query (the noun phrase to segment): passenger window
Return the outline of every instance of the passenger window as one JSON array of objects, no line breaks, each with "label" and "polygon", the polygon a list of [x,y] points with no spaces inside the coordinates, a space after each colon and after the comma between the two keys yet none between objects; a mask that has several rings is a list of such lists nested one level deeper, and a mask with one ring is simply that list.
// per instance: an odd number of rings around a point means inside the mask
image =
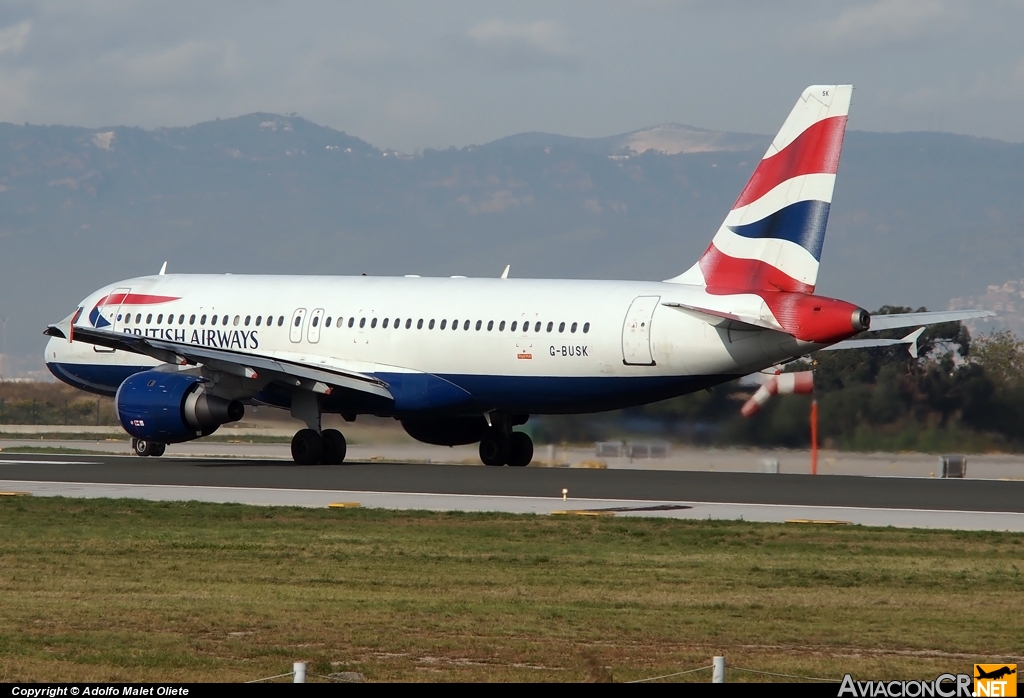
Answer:
[{"label": "passenger window", "polygon": [[375,328],[377,324],[377,318],[375,317],[373,318],[372,318],[370,326],[371,328]]},{"label": "passenger window", "polygon": [[359,326],[360,328],[364,328],[366,323],[366,318],[364,317],[362,318],[360,318]]},{"label": "passenger window", "polygon": [[452,325],[453,329],[453,330],[457,330],[459,326],[459,322],[457,319],[455,321],[454,319]]},{"label": "passenger window", "polygon": [[419,319],[417,323],[417,329],[422,329],[424,321],[423,319]]},{"label": "passenger window", "polygon": [[585,334],[589,332],[590,327],[590,323],[588,322],[583,324],[583,333]]},{"label": "passenger window", "polygon": [[279,316],[277,324],[279,327],[283,326],[283,325],[285,321],[285,317],[282,315],[283,316]]},{"label": "passenger window", "polygon": [[470,325],[470,319],[469,321],[468,319],[464,321],[463,329],[468,332]]},{"label": "passenger window", "polygon": [[152,322],[153,316],[151,313],[147,315],[146,322],[147,324],[151,324]]},{"label": "passenger window", "polygon": [[261,326],[262,322],[262,316],[256,316],[255,323],[257,327]]},{"label": "passenger window", "polygon": [[299,327],[302,321],[302,316],[296,316],[294,321],[294,325],[295,327]]},{"label": "passenger window", "polygon": [[546,326],[546,330],[549,334],[552,331],[553,327],[553,322],[549,321]]},{"label": "passenger window", "polygon": [[210,324],[215,326],[218,322],[218,316],[214,315],[212,315],[210,319]]},{"label": "passenger window", "polygon": [[570,327],[570,332],[574,334],[577,330],[578,323],[577,322],[573,322]]},{"label": "passenger window", "polygon": [[317,327],[319,323],[319,317],[315,315],[312,319],[312,327]]},{"label": "passenger window", "polygon": [[564,332],[565,328],[565,322],[561,322],[558,328],[558,332],[560,333]]},{"label": "passenger window", "polygon": [[513,321],[510,327],[510,332],[515,332],[517,328],[517,321]]},{"label": "passenger window", "polygon": [[196,318],[196,314],[192,314],[189,321],[189,325],[195,325]]},{"label": "passenger window", "polygon": [[228,315],[224,315],[222,319],[222,325],[227,326],[229,322],[229,317]]},{"label": "passenger window", "polygon": [[174,323],[174,316],[175,315],[172,314],[168,315],[168,323],[169,325],[173,325]]},{"label": "passenger window", "polygon": [[400,318],[395,318],[393,326],[395,329],[399,329],[401,325],[401,321]]},{"label": "passenger window", "polygon": [[478,320],[475,325],[475,329],[478,331],[481,330],[482,326],[482,321],[480,320]]},{"label": "passenger window", "polygon": [[487,328],[488,331],[492,331],[493,330],[494,322],[492,321],[488,321]]},{"label": "passenger window", "polygon": [[131,324],[131,319],[132,319],[130,314],[126,314],[128,315],[125,315],[125,321],[124,319],[125,324]]},{"label": "passenger window", "polygon": [[535,325],[534,330],[535,333],[539,333],[541,329],[541,322],[537,321]]},{"label": "passenger window", "polygon": [[431,319],[428,324],[428,329],[432,330],[433,329],[434,329],[435,324],[435,320],[433,319]]},{"label": "passenger window", "polygon": [[123,315],[119,314],[117,316],[117,321],[121,321],[122,320],[122,316]]},{"label": "passenger window", "polygon": [[142,323],[141,322],[141,313],[137,313],[136,316],[135,320],[136,324]]},{"label": "passenger window", "polygon": [[205,314],[201,316],[199,325],[205,325],[207,317]]},{"label": "passenger window", "polygon": [[499,331],[504,331],[506,323],[505,321],[500,321],[499,326]]},{"label": "passenger window", "polygon": [[382,325],[383,330],[384,329],[388,328],[389,320],[389,318],[384,318]]},{"label": "passenger window", "polygon": [[447,325],[447,321],[446,319],[442,319],[440,323],[440,330],[445,330]]},{"label": "passenger window", "polygon": [[233,323],[232,321],[233,326],[238,326],[240,321],[240,316],[236,315],[233,319]]},{"label": "passenger window", "polygon": [[159,314],[157,318],[157,324],[159,324],[163,322],[163,314]]},{"label": "passenger window", "polygon": [[348,322],[348,327],[351,328],[355,325],[354,324],[355,318],[351,316]]},{"label": "passenger window", "polygon": [[411,327],[412,319],[410,318],[408,319],[407,319],[405,323],[405,327],[406,329],[410,329]]},{"label": "passenger window", "polygon": [[252,316],[247,315],[245,318],[244,322],[244,326],[246,326],[246,327],[250,325],[251,317]]}]

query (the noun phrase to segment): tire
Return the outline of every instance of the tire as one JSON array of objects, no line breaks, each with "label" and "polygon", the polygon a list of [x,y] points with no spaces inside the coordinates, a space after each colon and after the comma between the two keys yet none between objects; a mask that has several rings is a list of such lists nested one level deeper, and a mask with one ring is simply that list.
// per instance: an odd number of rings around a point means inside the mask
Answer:
[{"label": "tire", "polygon": [[161,457],[165,452],[166,448],[166,444],[162,443],[153,443],[152,446],[152,451],[150,455],[152,457]]},{"label": "tire", "polygon": [[498,434],[493,430],[489,429],[481,440],[479,448],[479,454],[482,462],[488,466],[503,466],[508,458],[509,448],[508,442],[502,435]]},{"label": "tire", "polygon": [[509,466],[518,467],[526,467],[532,460],[534,450],[534,446],[531,438],[525,432],[514,432],[511,436],[508,463]]},{"label": "tire", "polygon": [[156,444],[153,442],[146,440],[133,438],[132,443],[132,447],[137,456],[144,457],[153,456]]},{"label": "tire", "polygon": [[323,449],[320,459],[321,463],[327,465],[339,465],[343,463],[347,452],[347,443],[344,436],[340,431],[333,429],[327,429],[322,432]]},{"label": "tire", "polygon": [[322,436],[314,430],[310,429],[304,429],[297,432],[292,439],[291,450],[292,456],[295,463],[301,465],[311,465],[319,463],[324,448]]}]

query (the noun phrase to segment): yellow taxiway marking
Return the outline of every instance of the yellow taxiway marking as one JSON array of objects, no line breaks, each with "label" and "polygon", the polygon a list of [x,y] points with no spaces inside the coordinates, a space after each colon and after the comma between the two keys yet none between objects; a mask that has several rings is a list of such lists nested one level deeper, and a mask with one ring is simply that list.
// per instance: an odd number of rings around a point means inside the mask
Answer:
[{"label": "yellow taxiway marking", "polygon": [[31,496],[32,492],[16,491],[9,491],[7,492],[0,492],[0,496],[8,496],[12,497],[19,496]]},{"label": "yellow taxiway marking", "polygon": [[335,502],[329,504],[329,508],[356,508],[361,507],[361,502]]}]

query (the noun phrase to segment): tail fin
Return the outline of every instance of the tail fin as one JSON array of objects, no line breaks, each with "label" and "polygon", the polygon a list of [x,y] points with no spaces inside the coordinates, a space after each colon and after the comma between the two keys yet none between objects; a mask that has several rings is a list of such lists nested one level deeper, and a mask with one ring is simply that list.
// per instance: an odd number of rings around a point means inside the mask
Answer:
[{"label": "tail fin", "polygon": [[814,290],[852,92],[852,85],[809,86],[801,96],[707,249],[698,262],[686,272],[667,281],[740,291],[784,291],[810,293]]}]

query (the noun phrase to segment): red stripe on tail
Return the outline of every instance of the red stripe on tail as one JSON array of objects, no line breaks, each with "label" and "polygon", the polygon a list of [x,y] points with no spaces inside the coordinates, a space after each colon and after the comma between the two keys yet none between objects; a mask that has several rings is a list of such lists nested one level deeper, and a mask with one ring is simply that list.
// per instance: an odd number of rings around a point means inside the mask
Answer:
[{"label": "red stripe on tail", "polygon": [[716,293],[715,289],[723,289],[723,293],[733,293],[745,291],[783,291],[803,293],[813,293],[814,286],[798,281],[770,264],[760,260],[731,257],[723,253],[712,243],[699,261],[700,269],[710,292]]},{"label": "red stripe on tail", "polygon": [[732,208],[736,209],[756,201],[781,183],[798,176],[810,174],[836,174],[847,120],[847,116],[834,116],[814,123],[801,133],[798,137],[779,152],[762,160]]}]

